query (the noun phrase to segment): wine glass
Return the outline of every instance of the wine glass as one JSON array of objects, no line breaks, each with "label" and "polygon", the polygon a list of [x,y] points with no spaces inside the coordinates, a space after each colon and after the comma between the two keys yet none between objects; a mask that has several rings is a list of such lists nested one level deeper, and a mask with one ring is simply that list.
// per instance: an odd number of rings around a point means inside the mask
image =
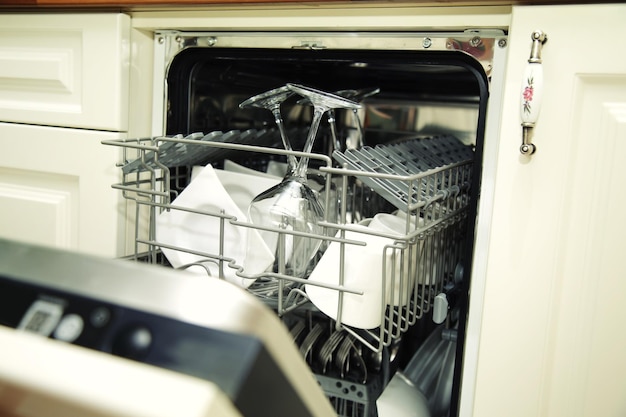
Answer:
[{"label": "wine glass", "polygon": [[[278,128],[284,148],[290,152],[292,149],[284,128],[284,124],[280,110],[281,104],[288,98],[294,94],[287,86],[283,86],[265,92],[249,98],[241,103],[239,107],[243,109],[250,107],[262,108],[271,111],[274,116],[276,124]],[[297,164],[297,160],[294,155],[287,155],[288,172],[296,169]]]},{"label": "wine glass", "polygon": [[[371,88],[367,88],[356,90],[352,89],[346,90],[341,90],[334,93],[337,95],[345,98],[360,103],[364,99],[379,93],[381,88],[375,87]],[[360,118],[358,114],[358,109],[352,109],[358,133],[358,137],[356,147],[358,149],[364,146],[364,137],[362,123]],[[340,150],[339,147],[335,149]]]},{"label": "wine glass", "polygon": [[[356,110],[360,109],[361,105],[353,101],[334,94],[329,93],[309,87],[295,84],[287,84],[288,88],[298,94],[309,99],[314,108],[313,118],[305,144],[303,152],[310,153],[318,130],[321,119],[324,113],[330,110],[341,108]],[[299,162],[297,168],[297,174],[302,177],[306,177],[306,173],[308,166],[308,157],[304,156]]]},{"label": "wine glass", "polygon": [[[253,199],[249,207],[249,217],[253,224],[269,228],[285,230],[296,234],[285,233],[284,240],[279,240],[279,234],[274,231],[260,229],[260,233],[270,248],[276,255],[279,265],[285,265],[285,271],[278,271],[298,277],[304,277],[311,261],[323,241],[313,238],[309,234],[322,235],[324,231],[319,222],[324,219],[324,210],[317,195],[307,183],[308,156],[301,156],[294,171],[288,171],[281,183],[263,192]],[[286,84],[289,90],[309,99],[314,108],[313,118],[303,149],[303,153],[311,153],[322,115],[331,108],[360,108],[359,104],[333,94],[296,84]],[[304,232],[308,235],[299,235]]]},{"label": "wine glass", "polygon": [[[349,100],[360,103],[363,99],[379,93],[381,91],[378,87],[355,90],[356,89],[350,89],[335,91],[334,94]],[[343,148],[337,132],[335,113],[333,108],[328,109],[328,120],[330,128],[332,147],[331,151],[336,150],[341,151]],[[360,148],[364,145],[362,124],[358,112],[359,108],[351,108],[353,113],[358,135],[356,149]],[[310,104],[309,98],[303,98],[296,103],[301,105]]]}]

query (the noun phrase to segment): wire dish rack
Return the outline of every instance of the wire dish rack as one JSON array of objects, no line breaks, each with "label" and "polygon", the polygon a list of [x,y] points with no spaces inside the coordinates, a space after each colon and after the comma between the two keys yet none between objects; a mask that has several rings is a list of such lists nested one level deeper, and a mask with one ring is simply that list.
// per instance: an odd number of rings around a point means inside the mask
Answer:
[{"label": "wire dish rack", "polygon": [[[157,137],[105,141],[101,143],[123,148],[122,181],[114,185],[133,206],[135,245],[133,259],[155,263],[168,261],[162,256],[162,249],[191,253],[202,258],[195,265],[203,265],[205,261],[217,266],[218,276],[223,279],[227,270],[252,283],[246,289],[271,306],[283,318],[302,354],[337,407],[352,410],[339,415],[370,415],[371,404],[389,376],[381,371],[381,360],[410,328],[434,308],[438,296],[451,290],[461,278],[461,268],[472,178],[473,150],[450,135],[413,138],[386,145],[349,150],[326,155],[277,149],[268,145],[279,140],[277,129],[268,129]],[[229,258],[222,249],[208,253],[200,247],[186,247],[169,245],[157,239],[157,217],[171,210],[184,210],[215,218],[219,226],[215,236],[221,249],[228,240],[228,230],[238,230],[245,234],[256,226],[225,211],[198,210],[177,206],[177,198],[189,183],[193,166],[211,164],[217,167],[226,159],[236,154],[250,160],[278,160],[290,154],[312,160],[311,177],[325,210],[322,234],[309,234],[281,229],[272,230],[281,240],[295,234],[322,241],[319,252],[312,262],[306,276],[289,276],[277,261],[264,272],[251,274],[244,266],[244,259]],[[380,270],[373,273],[367,286],[350,281],[350,266],[346,257],[371,244],[372,238],[385,239],[378,253]],[[351,324],[347,310],[349,305],[373,294],[376,299],[373,325],[363,326]],[[392,214],[401,220],[402,230],[392,233],[363,227],[378,213]],[[331,251],[337,251],[336,271],[317,280],[315,269]],[[332,301],[323,309],[311,301],[316,287]]]}]

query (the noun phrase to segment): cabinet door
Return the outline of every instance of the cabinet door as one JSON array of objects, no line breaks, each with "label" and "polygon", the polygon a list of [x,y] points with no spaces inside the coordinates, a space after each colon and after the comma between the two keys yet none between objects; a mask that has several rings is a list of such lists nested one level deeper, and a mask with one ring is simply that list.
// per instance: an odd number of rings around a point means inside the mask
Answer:
[{"label": "cabinet door", "polygon": [[111,184],[119,182],[119,168],[114,167],[119,155],[118,149],[100,144],[100,140],[120,138],[121,134],[69,129],[0,123],[0,182],[0,237],[19,240],[111,257],[119,255],[123,247],[123,227],[124,205],[118,192],[111,188]]},{"label": "cabinet door", "polygon": [[126,131],[128,123],[128,98],[130,17],[123,14],[2,14],[0,18],[0,121],[118,131]]},{"label": "cabinet door", "polygon": [[[472,285],[472,296],[484,296],[483,306],[473,306],[470,315],[470,328],[480,328],[480,334],[469,334],[468,341],[478,336],[478,352],[465,376],[462,415],[523,417],[540,416],[626,416],[626,333],[624,329],[626,290],[626,266],[623,241],[626,234],[626,193],[626,59],[622,44],[626,36],[626,4],[615,5],[513,7],[503,112],[499,140],[491,223],[486,253],[477,251],[476,257],[487,257],[485,277],[478,273]],[[542,109],[532,138],[538,150],[532,157],[521,156],[520,97],[522,79],[531,44],[530,34],[538,28],[549,36],[542,53],[545,81],[545,92]]]}]

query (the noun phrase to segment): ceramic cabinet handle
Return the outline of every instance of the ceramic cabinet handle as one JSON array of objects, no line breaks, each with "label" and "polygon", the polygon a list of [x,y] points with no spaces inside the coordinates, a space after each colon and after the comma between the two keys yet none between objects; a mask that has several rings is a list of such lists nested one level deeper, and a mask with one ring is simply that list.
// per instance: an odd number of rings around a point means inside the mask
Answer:
[{"label": "ceramic cabinet handle", "polygon": [[547,41],[547,35],[541,31],[537,30],[531,34],[532,44],[530,56],[524,75],[521,92],[521,108],[520,108],[523,132],[522,144],[519,151],[524,155],[532,155],[536,150],[536,146],[531,143],[530,133],[538,118],[541,106],[543,91],[543,72],[541,56],[542,45]]}]

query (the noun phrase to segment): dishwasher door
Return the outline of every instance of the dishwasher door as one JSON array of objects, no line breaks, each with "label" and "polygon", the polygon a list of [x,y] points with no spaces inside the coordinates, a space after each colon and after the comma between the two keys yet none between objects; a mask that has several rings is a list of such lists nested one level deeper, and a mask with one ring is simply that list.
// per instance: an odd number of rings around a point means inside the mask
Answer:
[{"label": "dishwasher door", "polygon": [[[9,341],[2,346],[15,354],[0,359],[0,387],[11,389],[0,392],[0,410],[8,409],[9,415],[34,415],[66,415],[69,410],[82,409],[80,415],[174,415],[187,409],[194,415],[214,411],[236,416],[312,416],[327,417],[334,414],[322,391],[294,346],[288,332],[274,313],[251,295],[223,281],[196,276],[187,272],[123,260],[112,260],[0,239],[0,337]],[[52,409],[40,410],[44,405],[52,405]],[[176,406],[178,400],[190,402]],[[118,398],[110,394],[123,392]],[[163,390],[173,388],[169,395]]]}]

